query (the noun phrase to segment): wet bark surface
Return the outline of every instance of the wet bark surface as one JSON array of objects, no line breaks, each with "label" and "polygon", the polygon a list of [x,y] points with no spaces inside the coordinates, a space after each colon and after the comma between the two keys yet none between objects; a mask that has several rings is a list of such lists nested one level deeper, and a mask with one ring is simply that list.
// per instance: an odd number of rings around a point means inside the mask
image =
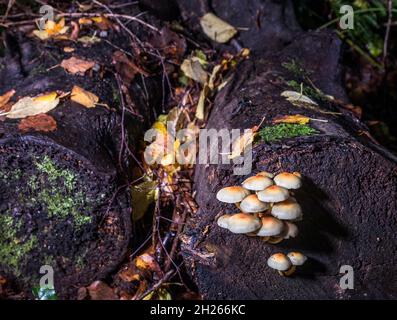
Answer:
[{"label": "wet bark surface", "polygon": [[[394,253],[397,240],[397,164],[396,158],[365,135],[366,128],[352,113],[336,103],[322,102],[317,110],[294,106],[279,94],[285,90],[290,90],[285,81],[293,76],[281,64],[294,59],[311,72],[312,81],[325,93],[346,101],[345,92],[341,85],[340,42],[333,33],[307,33],[292,31],[285,36],[283,15],[274,14],[278,17],[271,28],[265,25],[259,32],[267,41],[265,47],[255,47],[253,58],[239,66],[232,80],[216,97],[207,128],[247,129],[257,125],[265,115],[265,125],[271,125],[273,119],[280,115],[301,114],[329,122],[310,122],[319,133],[312,136],[303,136],[270,143],[259,142],[254,144],[252,174],[263,170],[276,173],[283,171],[300,171],[304,177],[303,187],[295,194],[304,211],[303,221],[298,222],[299,234],[297,238],[286,240],[276,245],[267,244],[258,238],[234,234],[217,226],[215,218],[222,214],[238,212],[234,206],[223,204],[216,200],[216,192],[223,187],[240,183],[247,177],[234,175],[232,165],[197,165],[195,176],[196,199],[201,210],[189,221],[182,239],[184,244],[182,249],[187,266],[203,297],[207,299],[324,299],[397,298],[396,259]],[[267,267],[266,262],[270,254],[299,250],[310,258],[308,262],[292,277],[280,277],[277,272]],[[342,276],[339,272],[341,265],[350,265],[354,268],[354,290],[342,290],[338,282]],[[256,5],[283,8],[288,2],[280,1],[253,1]],[[212,7],[221,18],[233,16],[233,6],[222,11],[215,10],[220,1],[213,1]],[[233,21],[229,21],[235,25],[247,18],[243,13]],[[326,115],[319,110],[338,111],[343,115]],[[291,41],[280,46],[280,38],[290,37]],[[281,30],[268,37],[268,29]],[[265,50],[269,46],[278,50]],[[251,9],[247,15],[255,15]]]},{"label": "wet bark surface", "polygon": [[[57,121],[57,129],[51,132],[21,131],[18,127],[20,119],[0,119],[0,212],[1,226],[0,273],[13,280],[17,293],[22,288],[29,297],[40,276],[39,271],[42,264],[54,267],[55,287],[59,298],[76,298],[78,287],[90,284],[94,280],[103,279],[124,259],[132,237],[130,198],[128,190],[123,187],[131,174],[131,169],[136,165],[125,150],[127,144],[134,153],[142,136],[143,128],[153,121],[155,109],[162,98],[158,75],[138,77],[129,84],[122,83],[134,97],[133,106],[135,114],[128,113],[121,115],[120,84],[113,73],[112,54],[118,50],[129,50],[130,43],[125,40],[127,35],[122,32],[108,31],[108,36],[99,43],[89,46],[69,41],[45,42],[11,33],[6,36],[6,55],[1,59],[0,82],[2,93],[15,88],[18,97],[32,96],[58,90],[69,92],[75,84],[97,95],[101,104],[89,109],[64,98],[57,107],[47,113]],[[97,67],[84,76],[70,74],[56,64],[73,56],[97,62]],[[150,35],[140,27],[137,36],[148,39]],[[63,51],[64,46],[74,47],[74,52],[68,54]],[[142,85],[148,90],[146,95],[142,94]]]}]

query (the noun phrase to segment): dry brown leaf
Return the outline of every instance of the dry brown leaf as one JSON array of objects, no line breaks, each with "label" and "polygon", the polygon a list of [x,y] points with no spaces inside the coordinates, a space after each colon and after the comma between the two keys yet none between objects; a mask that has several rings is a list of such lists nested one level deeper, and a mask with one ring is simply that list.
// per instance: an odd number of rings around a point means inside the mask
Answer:
[{"label": "dry brown leaf", "polygon": [[16,91],[13,89],[11,90],[10,90],[1,96],[0,97],[0,110],[5,106],[14,95]]},{"label": "dry brown leaf", "polygon": [[100,17],[94,17],[90,19],[102,30],[114,29],[113,28],[113,23],[107,18],[103,16],[98,16]]},{"label": "dry brown leaf", "polygon": [[288,115],[282,116],[273,120],[274,123],[286,123],[301,124],[305,124],[309,123],[310,119],[309,117],[298,114],[294,115]]},{"label": "dry brown leaf", "polygon": [[123,81],[124,82],[128,84],[134,79],[136,74],[141,74],[145,76],[149,76],[149,73],[133,61],[128,58],[126,54],[121,51],[115,51],[112,57],[113,61],[112,61],[116,68],[116,71],[120,74]]},{"label": "dry brown leaf", "polygon": [[30,116],[36,115],[41,113],[45,113],[55,108],[59,103],[59,99],[56,92],[53,92],[48,94],[40,96],[34,98],[28,97],[21,98],[18,102],[13,105],[9,111],[1,114],[0,115],[4,115],[8,118],[15,119],[20,118],[24,118]]},{"label": "dry brown leaf", "polygon": [[112,288],[111,288],[105,283],[101,281],[94,281],[87,289],[92,300],[117,300],[117,297]]},{"label": "dry brown leaf", "polygon": [[68,59],[64,59],[61,63],[60,66],[70,73],[73,74],[79,74],[83,75],[86,71],[94,67],[95,66],[95,62],[74,57],[72,57]]},{"label": "dry brown leaf", "polygon": [[55,120],[52,116],[45,114],[37,114],[39,115],[32,116],[22,119],[18,125],[19,130],[23,132],[26,132],[31,130],[38,131],[49,132],[53,131],[57,129],[57,124]]},{"label": "dry brown leaf", "polygon": [[99,99],[96,95],[90,92],[85,90],[78,86],[74,86],[71,93],[71,100],[88,108],[92,108],[95,107],[96,103],[98,103]]}]

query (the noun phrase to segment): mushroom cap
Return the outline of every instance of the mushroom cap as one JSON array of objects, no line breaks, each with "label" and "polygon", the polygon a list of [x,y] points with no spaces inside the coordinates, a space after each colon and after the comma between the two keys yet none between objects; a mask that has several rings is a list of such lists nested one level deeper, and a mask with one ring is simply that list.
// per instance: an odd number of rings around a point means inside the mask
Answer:
[{"label": "mushroom cap", "polygon": [[277,203],[273,205],[271,212],[272,215],[280,219],[285,220],[292,220],[299,219],[302,215],[302,210],[300,206],[293,197],[288,199]]},{"label": "mushroom cap", "polygon": [[259,200],[256,194],[251,194],[244,198],[242,202],[240,204],[240,208],[243,212],[248,213],[253,213],[262,212],[270,208],[270,204],[263,202]]},{"label": "mushroom cap", "polygon": [[292,265],[299,266],[304,264],[307,259],[307,257],[301,253],[299,252],[291,252],[287,255],[290,260],[292,264]]},{"label": "mushroom cap", "polygon": [[262,171],[258,173],[255,175],[260,176],[264,176],[269,178],[272,179],[274,178],[274,174],[271,173],[266,171]]},{"label": "mushroom cap", "polygon": [[287,221],[285,223],[285,230],[283,236],[284,239],[295,238],[298,234],[299,233],[298,228],[295,224]]},{"label": "mushroom cap", "polygon": [[289,198],[289,194],[288,190],[282,187],[276,185],[272,185],[264,190],[260,191],[257,193],[259,200],[263,201],[264,202],[280,202],[285,200]]},{"label": "mushroom cap", "polygon": [[276,253],[269,257],[269,258],[267,261],[267,265],[271,268],[281,271],[285,271],[289,269],[292,265],[291,261],[290,260],[285,254],[281,253]]},{"label": "mushroom cap", "polygon": [[265,176],[259,175],[258,175],[247,178],[242,184],[243,187],[249,190],[258,191],[263,190],[268,187],[274,184],[272,180],[269,178]]},{"label": "mushroom cap", "polygon": [[227,203],[237,203],[243,200],[246,196],[250,194],[250,192],[246,189],[240,186],[231,186],[223,188],[222,189],[218,191],[216,197],[219,201]]},{"label": "mushroom cap", "polygon": [[220,216],[217,221],[218,226],[222,228],[228,229],[228,221],[231,216],[232,215],[226,214],[221,216]]},{"label": "mushroom cap", "polygon": [[276,185],[283,187],[287,189],[296,189],[300,188],[302,184],[301,179],[297,174],[290,173],[286,172],[282,172],[274,177],[274,181]]},{"label": "mushroom cap", "polygon": [[261,237],[268,236],[276,236],[281,234],[284,230],[285,226],[283,222],[278,219],[271,216],[266,216],[261,218],[262,226],[257,233],[257,236],[263,236]]},{"label": "mushroom cap", "polygon": [[228,220],[228,229],[233,233],[238,233],[236,234],[244,233],[248,233],[253,232],[257,230],[261,227],[261,220],[255,216],[245,213],[239,213],[231,216]]}]

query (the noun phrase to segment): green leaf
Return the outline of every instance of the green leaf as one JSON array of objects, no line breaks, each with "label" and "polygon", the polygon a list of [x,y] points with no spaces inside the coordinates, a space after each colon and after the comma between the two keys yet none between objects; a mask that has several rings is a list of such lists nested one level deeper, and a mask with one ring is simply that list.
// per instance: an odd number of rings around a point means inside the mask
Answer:
[{"label": "green leaf", "polygon": [[155,202],[158,198],[158,185],[157,181],[148,180],[150,181],[145,181],[138,185],[131,187],[132,207],[132,217],[133,221],[137,221],[141,219],[147,211],[150,205]]}]

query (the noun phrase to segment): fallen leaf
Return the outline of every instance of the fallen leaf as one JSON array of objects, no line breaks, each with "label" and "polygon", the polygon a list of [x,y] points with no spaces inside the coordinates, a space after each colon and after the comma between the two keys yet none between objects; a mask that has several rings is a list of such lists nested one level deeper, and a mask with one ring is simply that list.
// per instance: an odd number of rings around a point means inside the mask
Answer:
[{"label": "fallen leaf", "polygon": [[133,221],[137,221],[141,219],[149,208],[149,206],[157,200],[159,192],[158,187],[158,182],[150,180],[149,181],[145,181],[131,188],[132,206],[132,217]]},{"label": "fallen leaf", "polygon": [[35,98],[27,97],[22,98],[16,103],[11,107],[10,111],[0,114],[12,119],[23,118],[30,116],[36,115],[41,113],[45,113],[55,108],[59,103],[59,99],[56,92],[52,92],[52,93],[36,97]]},{"label": "fallen leaf", "polygon": [[113,290],[108,285],[101,281],[94,281],[87,289],[92,300],[117,300],[117,297]]},{"label": "fallen leaf", "polygon": [[79,38],[78,37],[77,41],[83,43],[85,45],[92,45],[101,42],[101,39],[95,36],[84,36]]},{"label": "fallen leaf", "polygon": [[84,18],[80,18],[78,21],[79,24],[82,25],[89,25],[93,24],[93,21],[89,18],[88,18],[82,17]]},{"label": "fallen leaf", "polygon": [[248,129],[244,134],[234,140],[232,144],[232,151],[230,155],[228,157],[229,159],[233,159],[241,155],[245,150],[248,146],[252,145],[253,140],[257,133],[257,132],[254,131],[256,130]]},{"label": "fallen leaf", "polygon": [[88,108],[93,108],[99,100],[98,96],[90,92],[85,90],[78,86],[74,86],[71,93],[71,100]]},{"label": "fallen leaf", "polygon": [[309,117],[298,114],[294,115],[287,115],[277,118],[273,120],[273,123],[292,123],[305,124],[309,123],[310,119]]},{"label": "fallen leaf", "polygon": [[203,68],[198,58],[193,57],[193,58],[184,60],[181,66],[181,69],[186,76],[204,85],[207,81],[208,76],[206,71]]},{"label": "fallen leaf", "polygon": [[286,99],[295,105],[307,104],[310,105],[314,106],[318,106],[318,104],[314,101],[301,93],[294,91],[285,91],[281,93],[281,96],[285,97]]},{"label": "fallen leaf", "polygon": [[68,59],[64,59],[61,63],[60,66],[70,73],[73,74],[79,74],[83,75],[86,71],[94,67],[95,66],[95,62],[74,57],[72,57]]},{"label": "fallen leaf", "polygon": [[56,37],[56,36],[65,34],[68,31],[69,27],[65,25],[65,20],[63,17],[57,24],[55,21],[49,20],[47,21],[45,25],[44,30],[35,30],[34,29],[33,34],[42,40],[46,40],[52,37]]},{"label": "fallen leaf", "polygon": [[113,54],[112,58],[113,60],[113,64],[115,64],[116,70],[121,76],[121,77],[125,83],[130,84],[133,79],[134,79],[136,74],[141,74],[145,76],[149,76],[149,73],[141,67],[136,63],[128,58],[126,54],[121,51],[115,51]]},{"label": "fallen leaf", "polygon": [[26,132],[31,130],[38,131],[48,132],[53,131],[57,129],[57,124],[55,120],[52,116],[45,114],[37,114],[39,115],[32,116],[22,119],[18,125],[19,130],[23,132]]},{"label": "fallen leaf", "polygon": [[2,109],[9,101],[14,95],[16,91],[13,89],[11,90],[10,90],[1,96],[0,97],[0,109]]},{"label": "fallen leaf", "polygon": [[113,27],[113,23],[107,18],[103,16],[98,16],[100,17],[95,17],[91,18],[95,23],[101,30],[105,30],[112,29]]},{"label": "fallen leaf", "polygon": [[148,270],[153,272],[157,272],[161,271],[161,270],[157,262],[152,255],[148,254],[149,253],[144,253],[136,258],[135,263],[136,267],[140,268],[138,269]]},{"label": "fallen leaf", "polygon": [[69,53],[73,52],[76,50],[74,48],[70,47],[64,47],[64,52]]},{"label": "fallen leaf", "polygon": [[201,92],[196,110],[196,115],[195,113],[196,118],[200,120],[204,120],[205,112],[205,102],[207,95],[209,91],[209,86],[206,84],[205,84]]},{"label": "fallen leaf", "polygon": [[80,27],[78,23],[74,21],[72,21],[71,24],[73,28],[71,33],[70,35],[70,39],[74,41],[78,39],[79,34],[80,30]]},{"label": "fallen leaf", "polygon": [[219,72],[221,71],[222,67],[222,65],[220,64],[218,65],[216,65],[213,69],[211,75],[209,79],[208,86],[211,90],[213,90],[215,86],[215,81]]},{"label": "fallen leaf", "polygon": [[234,27],[221,19],[215,15],[211,13],[207,13],[200,19],[200,23],[204,33],[211,39],[219,43],[225,43],[227,42],[236,35],[237,31]]}]

